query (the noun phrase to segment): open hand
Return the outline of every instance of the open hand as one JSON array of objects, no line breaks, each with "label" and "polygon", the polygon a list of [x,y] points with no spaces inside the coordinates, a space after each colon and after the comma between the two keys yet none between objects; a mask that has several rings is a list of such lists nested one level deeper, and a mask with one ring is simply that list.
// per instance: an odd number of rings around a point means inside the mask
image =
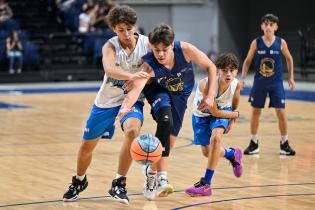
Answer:
[{"label": "open hand", "polygon": [[120,109],[118,114],[117,115],[115,119],[114,125],[115,127],[119,127],[120,125],[120,121],[123,117],[125,115],[130,112],[134,111],[134,107],[130,108],[122,108]]}]

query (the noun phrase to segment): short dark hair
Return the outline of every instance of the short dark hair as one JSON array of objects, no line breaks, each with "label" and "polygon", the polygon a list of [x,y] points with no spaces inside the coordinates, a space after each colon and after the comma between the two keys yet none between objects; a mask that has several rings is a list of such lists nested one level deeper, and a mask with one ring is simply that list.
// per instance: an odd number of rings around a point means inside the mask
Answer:
[{"label": "short dark hair", "polygon": [[215,64],[218,69],[225,69],[229,67],[230,68],[234,69],[238,69],[239,65],[239,62],[236,56],[232,53],[224,53],[226,54],[221,54],[216,61]]},{"label": "short dark hair", "polygon": [[109,23],[111,28],[113,28],[117,25],[121,23],[123,23],[129,26],[134,26],[136,23],[138,18],[135,10],[128,6],[124,5],[125,6],[119,6],[112,8],[109,12],[108,17]]},{"label": "short dark hair", "polygon": [[267,14],[265,14],[261,19],[261,23],[263,23],[267,21],[274,23],[278,23],[277,24],[279,23],[279,19],[276,15],[269,13]]},{"label": "short dark hair", "polygon": [[150,44],[155,45],[161,43],[162,43],[166,46],[168,46],[173,43],[175,35],[174,32],[170,26],[164,23],[162,23],[157,26],[150,32],[148,36]]}]

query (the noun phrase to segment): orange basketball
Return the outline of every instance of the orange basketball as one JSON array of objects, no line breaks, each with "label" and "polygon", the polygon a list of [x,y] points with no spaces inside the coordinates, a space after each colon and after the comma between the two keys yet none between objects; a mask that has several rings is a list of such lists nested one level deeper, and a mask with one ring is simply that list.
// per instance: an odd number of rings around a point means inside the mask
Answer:
[{"label": "orange basketball", "polygon": [[150,134],[144,134],[139,136],[132,142],[130,150],[131,156],[133,160],[137,161],[141,164],[151,164],[157,162],[161,157],[163,149],[161,143],[158,138]]}]

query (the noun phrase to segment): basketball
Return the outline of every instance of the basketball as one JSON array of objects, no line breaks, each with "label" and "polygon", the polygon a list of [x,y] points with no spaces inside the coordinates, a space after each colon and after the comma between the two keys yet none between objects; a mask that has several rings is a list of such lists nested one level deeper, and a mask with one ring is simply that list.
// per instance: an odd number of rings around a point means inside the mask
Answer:
[{"label": "basketball", "polygon": [[147,164],[151,164],[157,162],[161,157],[163,149],[161,143],[158,138],[150,134],[145,134],[138,136],[132,143],[130,149],[130,151],[132,159],[140,163],[145,165]]}]

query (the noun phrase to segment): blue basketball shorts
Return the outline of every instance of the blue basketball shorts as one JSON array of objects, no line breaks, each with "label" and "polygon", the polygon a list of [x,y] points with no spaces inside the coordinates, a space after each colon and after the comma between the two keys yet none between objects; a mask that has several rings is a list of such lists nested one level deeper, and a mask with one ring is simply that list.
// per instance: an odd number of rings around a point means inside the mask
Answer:
[{"label": "blue basketball shorts", "polygon": [[[100,108],[95,105],[94,104],[86,124],[83,135],[83,139],[86,140],[93,140],[97,138],[102,137],[107,139],[111,139],[114,133],[115,129],[114,123],[121,106],[119,106],[111,108]],[[134,111],[130,112],[123,117],[120,121],[121,125],[123,124],[126,119],[131,118],[131,117],[139,119],[143,124],[143,102],[136,102],[134,106]]]},{"label": "blue basketball shorts", "polygon": [[248,101],[251,103],[252,107],[257,108],[264,108],[267,95],[270,97],[269,107],[280,108],[285,108],[285,93],[283,85],[283,83],[281,83],[273,85],[264,85],[258,84],[254,82]]},{"label": "blue basketball shorts", "polygon": [[184,117],[185,111],[187,107],[187,101],[189,96],[171,93],[164,89],[158,86],[154,85],[153,84],[154,87],[151,85],[145,87],[144,91],[143,91],[148,102],[151,106],[151,113],[153,117],[153,119],[156,119],[156,115],[159,109],[163,107],[171,107],[172,114],[173,120],[173,128],[171,132],[172,135],[177,136],[182,126],[182,124]]},{"label": "blue basketball shorts", "polygon": [[[200,117],[193,115],[192,116],[192,123],[194,134],[194,140],[192,144],[205,146],[210,144],[210,140],[212,133],[212,129],[220,127],[224,128],[225,131],[228,126],[229,120],[230,119],[224,118],[217,118],[212,116]],[[224,109],[230,111],[233,109]]]}]

